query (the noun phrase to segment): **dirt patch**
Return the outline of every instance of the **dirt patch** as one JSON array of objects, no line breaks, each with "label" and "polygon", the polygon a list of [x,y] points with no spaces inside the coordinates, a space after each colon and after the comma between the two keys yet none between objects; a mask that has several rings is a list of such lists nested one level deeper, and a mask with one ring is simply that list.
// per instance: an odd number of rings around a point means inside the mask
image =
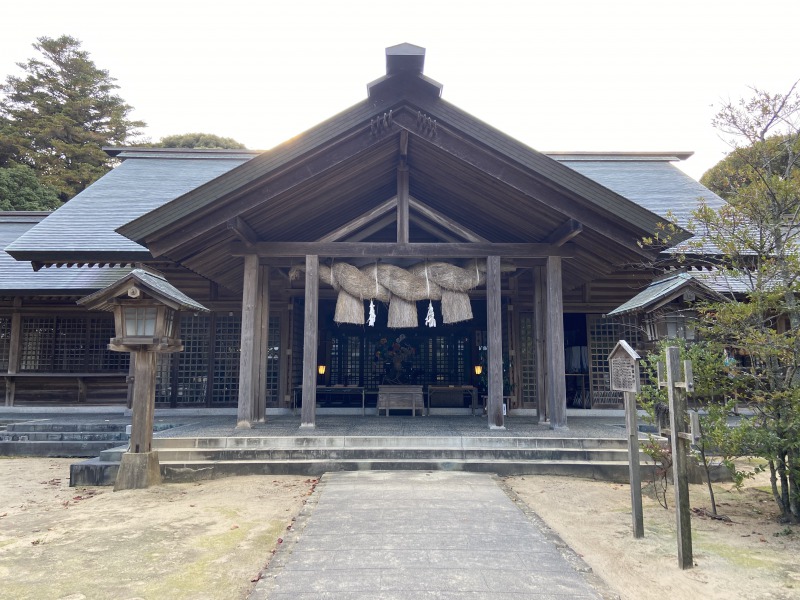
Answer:
[{"label": "dirt patch", "polygon": [[[728,482],[714,485],[720,513],[729,517],[731,522],[716,520],[696,514],[691,518],[695,568],[684,570],[678,569],[673,487],[668,490],[669,511],[662,508],[653,496],[643,498],[645,538],[633,539],[630,509],[630,488],[626,485],[564,477],[509,477],[505,482],[604,579],[625,600],[661,600],[665,597],[719,599],[741,598],[756,599],[800,599],[800,527],[788,527],[777,520],[777,506],[772,498],[767,475],[761,474],[738,491]],[[690,485],[691,506],[696,509],[710,509],[706,486]]]},{"label": "dirt patch", "polygon": [[316,480],[297,476],[248,476],[186,484],[169,484],[148,489],[114,492],[108,487],[69,487],[69,466],[74,459],[0,458],[0,576],[3,597],[19,599],[47,598],[76,600],[97,598],[194,599],[222,599],[245,598],[278,542],[312,490]]}]

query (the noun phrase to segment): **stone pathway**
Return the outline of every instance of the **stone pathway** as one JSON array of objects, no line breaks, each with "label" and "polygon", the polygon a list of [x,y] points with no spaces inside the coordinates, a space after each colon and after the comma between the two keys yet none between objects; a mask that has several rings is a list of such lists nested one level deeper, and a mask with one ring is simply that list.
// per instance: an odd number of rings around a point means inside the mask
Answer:
[{"label": "stone pathway", "polygon": [[611,596],[584,563],[538,521],[515,504],[491,475],[459,472],[368,471],[324,474],[315,494],[316,506],[310,505],[265,572],[249,600],[308,599],[362,600],[435,598],[448,599],[597,599]]}]

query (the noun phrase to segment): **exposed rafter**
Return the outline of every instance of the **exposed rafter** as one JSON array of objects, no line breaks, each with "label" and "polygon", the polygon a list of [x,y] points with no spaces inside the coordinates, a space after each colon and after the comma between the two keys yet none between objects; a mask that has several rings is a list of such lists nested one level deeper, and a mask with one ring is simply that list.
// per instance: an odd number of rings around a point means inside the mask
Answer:
[{"label": "exposed rafter", "polygon": [[330,242],[345,240],[355,232],[392,211],[397,206],[397,197],[393,197],[388,200],[369,210],[362,215],[322,237],[317,240],[320,242]]},{"label": "exposed rafter", "polygon": [[572,239],[583,231],[583,227],[581,223],[574,219],[569,219],[556,229],[546,238],[546,242],[550,243],[556,246],[560,246]]},{"label": "exposed rafter", "polygon": [[237,216],[227,221],[226,225],[228,230],[233,231],[245,245],[249,247],[255,244],[259,241],[258,235],[246,221],[242,218]]},{"label": "exposed rafter", "polygon": [[452,232],[470,242],[479,243],[477,242],[488,243],[487,239],[480,236],[468,228],[454,221],[450,218],[431,208],[413,197],[409,197],[409,203],[410,207],[420,214],[441,227]]}]

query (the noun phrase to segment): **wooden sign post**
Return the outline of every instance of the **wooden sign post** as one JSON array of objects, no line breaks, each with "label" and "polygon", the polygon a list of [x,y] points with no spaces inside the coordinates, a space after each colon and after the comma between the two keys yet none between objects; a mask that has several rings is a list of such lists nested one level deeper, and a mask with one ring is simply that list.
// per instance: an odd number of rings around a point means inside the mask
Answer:
[{"label": "wooden sign post", "polygon": [[640,390],[639,355],[626,341],[620,340],[608,357],[611,376],[611,390],[624,392],[626,421],[626,428],[628,440],[629,473],[631,492],[631,497],[633,528],[633,538],[644,538],[639,452],[638,429],[636,403],[636,395]]},{"label": "wooden sign post", "polygon": [[687,392],[693,390],[693,382],[691,361],[684,361],[684,381],[680,381],[681,373],[680,351],[678,347],[668,347],[666,358],[666,381],[662,381],[661,373],[664,369],[659,364],[659,387],[667,387],[669,400],[670,431],[675,495],[678,546],[678,561],[680,569],[687,569],[693,567],[693,561],[687,465],[689,445],[692,441],[692,435],[686,431]]}]

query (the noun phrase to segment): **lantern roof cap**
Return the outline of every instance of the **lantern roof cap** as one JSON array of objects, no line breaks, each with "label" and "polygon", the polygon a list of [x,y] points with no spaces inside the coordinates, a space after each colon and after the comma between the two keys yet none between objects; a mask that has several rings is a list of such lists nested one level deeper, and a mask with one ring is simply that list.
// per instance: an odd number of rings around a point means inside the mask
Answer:
[{"label": "lantern roof cap", "polygon": [[142,292],[175,310],[183,310],[197,312],[210,312],[207,308],[178,289],[167,281],[163,274],[151,269],[136,268],[106,287],[77,301],[81,305],[91,310],[111,310],[116,303],[116,299],[121,297],[132,298]]}]

